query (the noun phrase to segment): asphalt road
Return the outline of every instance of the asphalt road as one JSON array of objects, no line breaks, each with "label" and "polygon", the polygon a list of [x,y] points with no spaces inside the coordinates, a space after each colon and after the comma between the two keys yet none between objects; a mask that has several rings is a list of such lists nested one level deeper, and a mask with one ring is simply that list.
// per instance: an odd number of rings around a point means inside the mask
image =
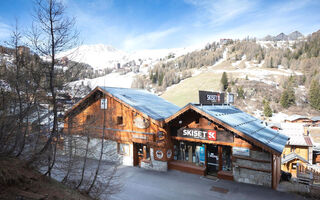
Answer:
[{"label": "asphalt road", "polygon": [[135,167],[131,167],[121,166],[118,170],[120,181],[122,185],[121,191],[109,197],[109,199],[116,200],[186,200],[190,199],[203,200],[251,200],[263,199],[270,200],[283,200],[288,199],[293,200],[300,199],[304,199],[304,198],[295,194],[276,191],[270,188],[248,184],[238,183],[232,181],[220,180],[214,180],[203,177],[174,170],[170,170],[167,172],[159,172],[151,171]]}]

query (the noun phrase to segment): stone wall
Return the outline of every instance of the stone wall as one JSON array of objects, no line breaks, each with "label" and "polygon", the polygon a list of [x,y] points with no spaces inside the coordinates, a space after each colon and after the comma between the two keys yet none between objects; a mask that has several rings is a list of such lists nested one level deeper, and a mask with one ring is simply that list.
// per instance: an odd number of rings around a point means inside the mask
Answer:
[{"label": "stone wall", "polygon": [[[118,154],[117,149],[117,142],[109,140],[104,140],[104,151],[103,155],[102,160],[113,162],[118,162],[123,165],[129,166],[133,166],[133,144],[129,144],[129,155],[122,155]],[[84,157],[86,149],[87,142],[87,138],[83,136],[76,135],[72,135],[65,139],[63,149],[58,152],[63,155],[68,155],[70,150],[72,150],[74,154],[80,157]],[[168,167],[167,162],[159,161],[154,159],[154,149],[150,147],[150,162],[141,162],[141,168],[159,171],[167,171]],[[88,152],[87,157],[93,159],[99,159],[100,155],[101,145],[101,139],[94,138],[90,138]]]},{"label": "stone wall", "polygon": [[[124,165],[131,166],[133,166],[133,145],[129,143],[129,155],[126,156],[118,154],[117,149],[117,142],[109,140],[104,140],[104,150],[102,158],[102,160],[107,161],[114,162],[118,162]],[[60,154],[65,155],[69,155],[71,149],[74,155],[81,157],[85,156],[87,141],[87,137],[76,135],[71,135],[66,138],[64,142],[63,149],[59,151]],[[88,149],[87,157],[91,159],[97,159],[97,161],[100,157],[101,146],[102,142],[101,139],[94,138],[90,138],[89,142]]]},{"label": "stone wall", "polygon": [[141,168],[143,168],[151,170],[161,171],[165,172],[169,169],[168,168],[167,162],[159,161],[155,160],[154,157],[154,151],[153,153],[154,149],[152,148],[150,148],[150,162],[141,162]]},{"label": "stone wall", "polygon": [[[234,162],[233,163],[233,176],[235,181],[240,182],[252,184],[261,185],[271,187],[272,181],[272,167],[271,162],[265,163],[267,162],[259,162],[251,160],[236,158]],[[267,161],[271,161],[271,154],[266,152],[252,151],[251,149],[249,158]],[[270,172],[266,172],[254,170],[254,169],[267,170],[271,171]]]}]

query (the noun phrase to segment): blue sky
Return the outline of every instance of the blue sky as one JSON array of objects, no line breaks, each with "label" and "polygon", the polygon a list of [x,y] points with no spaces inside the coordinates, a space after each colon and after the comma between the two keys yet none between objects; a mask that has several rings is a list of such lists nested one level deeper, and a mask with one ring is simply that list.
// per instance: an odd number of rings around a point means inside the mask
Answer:
[{"label": "blue sky", "polygon": [[[111,45],[119,49],[130,51],[141,49],[152,49],[182,47],[203,44],[222,38],[237,38],[241,39],[247,36],[261,38],[268,34],[275,35],[281,32],[288,33],[297,30],[305,34],[309,34],[320,29],[320,0],[268,0],[264,1],[260,0],[63,0],[67,7],[67,14],[76,18],[77,22],[77,28],[81,33],[80,38],[83,44],[95,44],[99,43]],[[31,15],[33,9],[32,0],[1,0],[0,9],[0,41],[7,40],[12,26],[17,18],[23,29],[29,29],[32,19]]]}]

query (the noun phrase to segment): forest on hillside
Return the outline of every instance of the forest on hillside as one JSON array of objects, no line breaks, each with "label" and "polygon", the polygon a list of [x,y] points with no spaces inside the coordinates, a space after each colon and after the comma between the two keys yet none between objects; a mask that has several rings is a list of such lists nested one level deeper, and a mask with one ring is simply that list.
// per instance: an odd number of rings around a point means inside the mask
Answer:
[{"label": "forest on hillside", "polygon": [[[192,52],[180,57],[159,63],[149,71],[149,77],[145,76],[138,76],[133,83],[132,87],[143,88],[149,89],[154,88],[159,92],[165,91],[167,87],[178,83],[182,80],[192,76],[191,70],[212,66],[223,58],[223,54],[226,50],[228,54],[226,59],[231,63],[244,60],[253,64],[257,67],[274,70],[279,69],[297,71],[302,73],[302,75],[293,74],[277,83],[281,87],[271,87],[266,84],[248,80],[248,76],[244,79],[234,78],[229,73],[229,83],[227,88],[229,92],[236,93],[238,98],[248,102],[251,99],[258,99],[260,106],[265,98],[277,110],[282,110],[297,105],[301,107],[309,106],[311,110],[320,110],[320,88],[319,84],[320,76],[319,68],[320,64],[320,30],[304,38],[288,41],[259,41],[254,38],[246,38],[242,40],[230,40],[223,45],[216,42],[207,44],[202,50]],[[298,93],[298,88],[303,88],[306,94],[302,95]],[[263,88],[269,88],[267,96]]]}]

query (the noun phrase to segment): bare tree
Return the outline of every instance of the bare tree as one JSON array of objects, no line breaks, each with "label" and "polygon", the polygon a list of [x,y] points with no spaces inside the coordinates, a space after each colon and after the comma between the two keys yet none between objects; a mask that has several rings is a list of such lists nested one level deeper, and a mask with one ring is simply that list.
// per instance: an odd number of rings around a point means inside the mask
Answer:
[{"label": "bare tree", "polygon": [[[36,0],[35,3],[36,4],[34,17],[35,21],[32,27],[31,33],[29,34],[29,38],[36,52],[40,55],[48,59],[48,66],[46,69],[46,75],[48,82],[46,89],[51,93],[49,100],[50,106],[49,108],[53,116],[51,129],[47,140],[42,148],[29,160],[28,165],[29,165],[39,156],[48,150],[50,145],[52,144],[53,138],[59,138],[58,123],[58,113],[57,98],[58,76],[56,66],[57,61],[56,57],[58,53],[74,47],[77,43],[78,33],[74,28],[75,24],[75,20],[66,16],[65,8],[62,2],[58,0]],[[53,159],[47,173],[49,174],[53,167],[55,160]],[[54,154],[53,158],[55,158],[55,150]]]}]

